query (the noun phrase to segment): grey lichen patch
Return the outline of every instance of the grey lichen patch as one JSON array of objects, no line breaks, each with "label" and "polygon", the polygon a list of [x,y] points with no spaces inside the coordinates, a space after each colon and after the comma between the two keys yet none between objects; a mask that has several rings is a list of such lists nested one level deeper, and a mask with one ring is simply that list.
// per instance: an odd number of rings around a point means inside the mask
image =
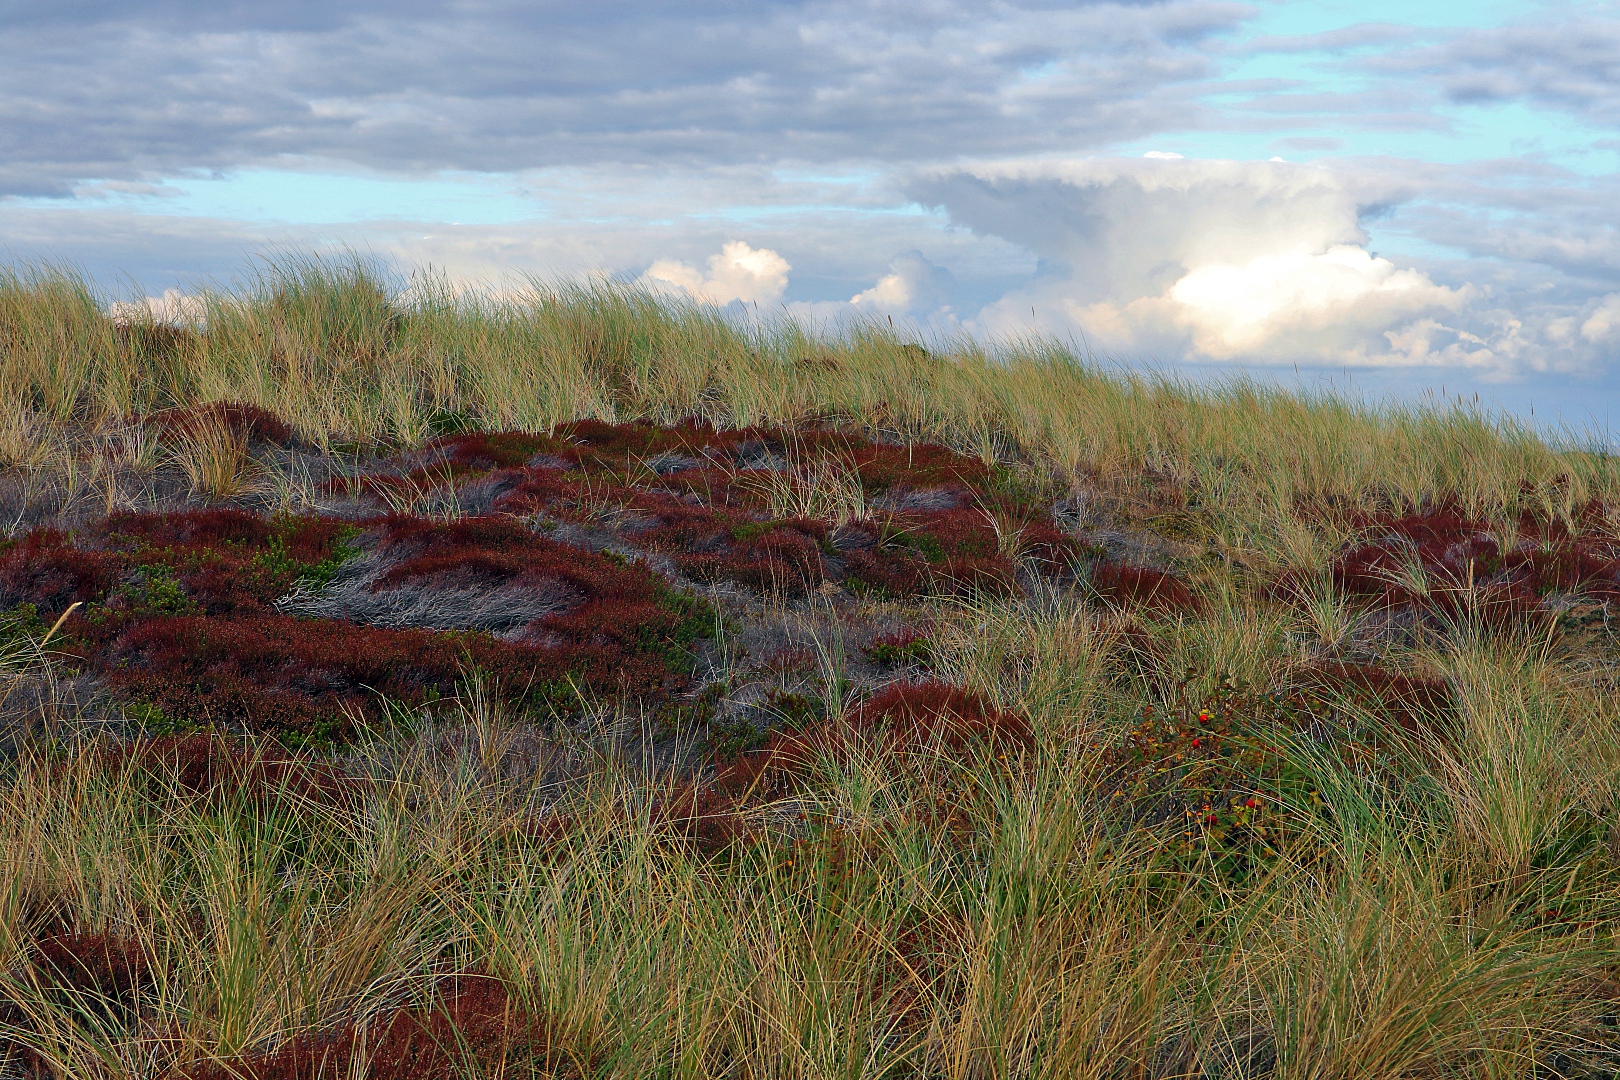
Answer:
[{"label": "grey lichen patch", "polygon": [[586,599],[579,589],[562,580],[514,581],[492,584],[452,574],[410,579],[385,585],[387,574],[401,561],[370,551],[344,565],[324,588],[302,584],[274,604],[282,613],[307,618],[341,619],[387,629],[480,630],[509,641],[525,638],[536,620],[570,610]]}]

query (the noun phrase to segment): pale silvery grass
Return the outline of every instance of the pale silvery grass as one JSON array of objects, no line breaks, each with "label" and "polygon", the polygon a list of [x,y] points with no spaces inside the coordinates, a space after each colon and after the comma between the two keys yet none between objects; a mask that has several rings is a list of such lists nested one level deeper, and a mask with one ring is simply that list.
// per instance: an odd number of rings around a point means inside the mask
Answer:
[{"label": "pale silvery grass", "polygon": [[1302,636],[1310,645],[1330,652],[1337,651],[1352,641],[1363,619],[1334,582],[1331,570],[1320,569],[1300,579],[1292,605],[1297,617]]},{"label": "pale silvery grass", "polygon": [[423,480],[410,476],[403,477],[398,484],[385,485],[375,489],[375,493],[392,513],[447,520],[459,517],[462,511],[455,487],[452,468],[447,464],[439,468],[429,468]]},{"label": "pale silvery grass", "polygon": [[51,462],[58,449],[52,445],[49,431],[43,420],[30,406],[20,404],[0,414],[0,461],[8,468],[13,467],[33,471]]}]

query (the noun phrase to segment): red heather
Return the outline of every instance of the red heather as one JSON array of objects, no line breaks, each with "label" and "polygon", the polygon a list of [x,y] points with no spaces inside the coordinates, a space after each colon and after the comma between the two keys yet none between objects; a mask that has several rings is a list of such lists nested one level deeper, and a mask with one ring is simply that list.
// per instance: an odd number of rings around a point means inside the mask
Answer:
[{"label": "red heather", "polygon": [[1123,605],[1136,605],[1163,612],[1197,612],[1200,605],[1187,586],[1168,573],[1145,567],[1129,566],[1104,561],[1097,564],[1090,577],[1090,587],[1104,599]]},{"label": "red heather", "polygon": [[116,582],[119,569],[117,560],[103,552],[81,550],[72,546],[64,532],[48,528],[33,531],[0,556],[0,606],[7,607],[29,602],[45,613],[60,612],[76,602],[87,602],[105,594]]},{"label": "red heather", "polygon": [[150,415],[145,421],[170,438],[191,436],[210,428],[223,428],[246,442],[266,443],[284,447],[294,445],[296,438],[290,426],[268,410],[250,404],[235,402],[218,402],[165,410]]},{"label": "red heather", "polygon": [[45,985],[68,991],[88,992],[129,1006],[131,998],[153,981],[153,971],[147,955],[138,942],[107,933],[71,932],[46,937],[35,944],[33,962]]},{"label": "red heather", "polygon": [[174,1073],[171,1080],[346,1080],[364,1065],[363,1075],[373,1080],[447,1080],[467,1076],[531,1075],[537,1065],[544,1075],[570,1075],[575,1065],[589,1061],[589,1056],[559,1041],[552,1021],[527,1009],[499,980],[478,974],[457,975],[440,986],[435,1001],[423,1006],[397,1009],[366,1021],[353,1021],[333,1030],[295,1036],[273,1051],[227,1061],[203,1063]]},{"label": "red heather", "polygon": [[1443,680],[1421,678],[1392,671],[1380,665],[1337,662],[1322,662],[1312,667],[1305,675],[1306,684],[1319,692],[1325,691],[1349,695],[1377,706],[1398,726],[1410,733],[1432,732],[1436,723],[1451,715],[1454,705],[1451,689]]},{"label": "red heather", "polygon": [[289,757],[277,742],[267,740],[254,745],[216,734],[201,733],[179,736],[166,736],[122,743],[101,753],[102,766],[110,771],[133,770],[163,783],[172,782],[181,794],[213,801],[240,799],[263,801],[290,798],[334,806],[349,806],[364,792],[364,782],[347,777],[329,763]]}]

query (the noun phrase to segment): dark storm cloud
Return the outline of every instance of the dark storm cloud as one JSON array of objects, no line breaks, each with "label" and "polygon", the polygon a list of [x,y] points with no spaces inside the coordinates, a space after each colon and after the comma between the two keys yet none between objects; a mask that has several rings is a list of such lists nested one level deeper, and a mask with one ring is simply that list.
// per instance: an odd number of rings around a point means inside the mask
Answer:
[{"label": "dark storm cloud", "polygon": [[912,161],[989,154],[1079,151],[1198,118],[1194,84],[1215,72],[1199,42],[1236,26],[1250,9],[1212,0],[1176,0],[1156,4],[984,5],[948,0],[916,2],[501,4],[168,3],[5,4],[0,12],[0,193],[63,194],[84,179],[131,180],[314,156],[401,172],[453,169],[500,171],[601,162]]}]

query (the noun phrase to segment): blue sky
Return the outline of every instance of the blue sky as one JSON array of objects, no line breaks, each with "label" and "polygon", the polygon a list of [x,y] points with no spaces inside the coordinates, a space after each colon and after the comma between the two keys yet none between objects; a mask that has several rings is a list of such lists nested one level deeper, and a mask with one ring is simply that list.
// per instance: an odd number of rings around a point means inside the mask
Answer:
[{"label": "blue sky", "polygon": [[1543,421],[1606,426],[1620,382],[1620,7],[1612,3],[1226,2],[1089,3],[830,0],[566,3],[256,0],[66,0],[50,6],[0,0],[0,251],[12,258],[77,262],[121,297],[182,292],[250,270],[256,252],[353,248],[494,287],[522,279],[604,272],[725,304],[758,304],[818,322],[877,312],[939,334],[1059,334],[1111,361],[1213,377],[1233,371],[1405,397],[1464,394]]}]

